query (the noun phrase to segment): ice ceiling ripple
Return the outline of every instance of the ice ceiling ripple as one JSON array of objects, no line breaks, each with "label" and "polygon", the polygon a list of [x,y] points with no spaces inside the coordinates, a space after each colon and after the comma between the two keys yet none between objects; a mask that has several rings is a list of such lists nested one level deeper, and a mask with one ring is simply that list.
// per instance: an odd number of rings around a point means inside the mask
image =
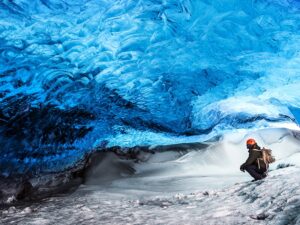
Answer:
[{"label": "ice ceiling ripple", "polygon": [[151,144],[172,142],[169,137],[186,137],[192,135],[219,133],[226,129],[266,126],[271,122],[290,120],[293,116],[289,109],[298,109],[300,104],[300,62],[300,23],[299,2],[290,0],[215,0],[122,0],[114,1],[79,0],[71,1],[55,0],[43,1],[14,0],[0,2],[0,115],[1,171],[6,174],[15,169],[17,161],[21,166],[18,171],[30,170],[53,171],[72,165],[87,149],[98,144],[119,145]]}]

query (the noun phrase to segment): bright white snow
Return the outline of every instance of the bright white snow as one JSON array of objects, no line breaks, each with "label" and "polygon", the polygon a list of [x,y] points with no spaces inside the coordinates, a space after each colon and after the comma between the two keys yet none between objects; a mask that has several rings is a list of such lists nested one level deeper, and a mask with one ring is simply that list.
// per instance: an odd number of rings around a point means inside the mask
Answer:
[{"label": "bright white snow", "polygon": [[[247,132],[243,131],[225,135],[221,141],[213,144],[206,150],[192,151],[187,154],[170,152],[158,153],[149,157],[147,162],[134,164],[136,173],[132,176],[107,180],[94,178],[89,181],[94,185],[82,185],[73,195],[53,197],[41,202],[23,206],[17,206],[1,211],[0,223],[5,224],[132,224],[253,224],[300,224],[300,193],[299,184],[300,160],[299,133],[286,129],[273,128],[264,130]],[[247,174],[239,171],[239,166],[248,157],[244,142],[249,137],[255,138],[261,146],[271,148],[277,160],[272,167],[268,177],[262,181],[251,182],[251,177]],[[109,167],[107,171],[109,175]]]}]

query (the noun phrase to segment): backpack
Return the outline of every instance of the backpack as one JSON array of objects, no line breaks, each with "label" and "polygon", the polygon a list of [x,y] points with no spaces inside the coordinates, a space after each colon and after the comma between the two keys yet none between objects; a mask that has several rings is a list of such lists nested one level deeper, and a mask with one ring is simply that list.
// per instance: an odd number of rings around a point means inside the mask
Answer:
[{"label": "backpack", "polygon": [[262,151],[262,155],[263,155],[262,157],[264,161],[264,162],[268,164],[273,163],[275,162],[275,158],[272,154],[272,150],[270,149],[263,148]]},{"label": "backpack", "polygon": [[264,163],[266,167],[267,170],[269,166],[269,164],[270,164],[275,162],[275,158],[272,154],[272,150],[270,149],[262,148],[261,150],[262,154],[262,158],[259,158],[258,160],[258,164],[260,164],[259,162],[261,159]]}]

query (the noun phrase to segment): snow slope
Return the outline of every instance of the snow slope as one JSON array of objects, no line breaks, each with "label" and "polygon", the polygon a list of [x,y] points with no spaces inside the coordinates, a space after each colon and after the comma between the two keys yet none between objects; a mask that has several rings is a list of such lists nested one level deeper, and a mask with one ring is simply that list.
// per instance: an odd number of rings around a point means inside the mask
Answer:
[{"label": "snow slope", "polygon": [[[187,152],[167,152],[144,156],[144,162],[129,164],[137,171],[132,175],[126,175],[123,167],[117,171],[114,163],[119,162],[114,156],[99,165],[99,172],[110,175],[101,179],[100,174],[95,177],[89,177],[89,181],[75,192],[70,195],[62,195],[45,199],[44,201],[12,206],[8,209],[0,210],[1,216],[0,223],[29,224],[58,224],[62,223],[67,224],[189,224],[272,224],[300,224],[300,218],[299,161],[299,134],[296,130],[282,129],[266,129],[251,132],[241,131],[225,135],[220,141],[211,143],[209,150],[202,150]],[[268,177],[261,181],[251,182],[251,177],[239,171],[239,165],[246,159],[247,153],[243,142],[250,136],[256,138],[259,143],[272,148],[277,161],[272,167]],[[106,173],[102,171],[106,166]]]}]

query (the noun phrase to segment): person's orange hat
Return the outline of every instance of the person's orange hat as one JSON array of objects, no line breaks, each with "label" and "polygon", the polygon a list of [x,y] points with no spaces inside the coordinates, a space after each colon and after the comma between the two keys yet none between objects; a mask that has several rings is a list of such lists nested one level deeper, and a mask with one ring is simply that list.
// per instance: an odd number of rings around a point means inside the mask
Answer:
[{"label": "person's orange hat", "polygon": [[251,138],[247,140],[246,144],[248,145],[252,145],[256,144],[256,141],[253,139]]}]

